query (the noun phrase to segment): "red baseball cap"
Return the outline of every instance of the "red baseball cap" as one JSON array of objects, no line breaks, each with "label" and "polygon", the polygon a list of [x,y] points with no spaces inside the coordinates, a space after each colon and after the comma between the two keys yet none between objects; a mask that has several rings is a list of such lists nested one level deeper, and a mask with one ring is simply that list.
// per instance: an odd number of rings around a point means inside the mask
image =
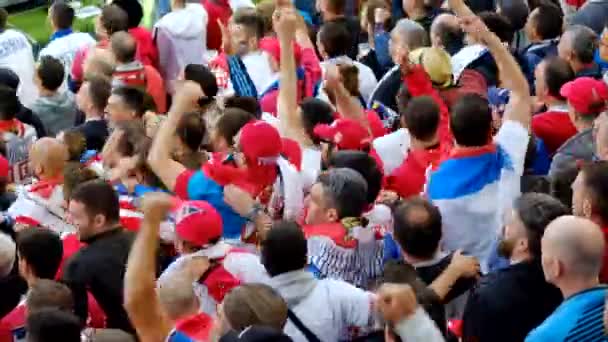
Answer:
[{"label": "red baseball cap", "polygon": [[248,166],[276,164],[276,159],[282,151],[282,140],[277,130],[271,125],[263,121],[254,121],[247,123],[241,130],[239,140],[239,148],[249,162],[254,164]]},{"label": "red baseball cap", "polygon": [[561,87],[560,92],[561,95],[566,98],[570,106],[578,113],[582,115],[593,115],[601,113],[602,111],[606,109],[606,101],[608,101],[608,86],[601,80],[597,80],[590,77],[579,77],[572,81],[568,82]]},{"label": "red baseball cap", "polygon": [[207,245],[210,241],[221,238],[223,230],[222,227],[223,225],[221,216],[213,206],[204,201],[182,201],[175,210],[176,218],[175,233],[179,238],[192,244],[201,247]]},{"label": "red baseball cap", "polygon": [[314,127],[314,134],[320,139],[334,144],[341,150],[360,150],[367,147],[371,144],[371,137],[369,132],[365,127],[355,120],[345,118],[341,118],[334,121],[331,125],[325,124],[320,124]]},{"label": "red baseball cap", "polygon": [[10,169],[10,165],[8,161],[4,156],[0,155],[0,177],[7,178],[8,178]]},{"label": "red baseball cap", "polygon": [[[281,49],[279,40],[275,37],[264,37],[258,42],[259,49],[263,50],[269,54],[280,64],[280,53]],[[294,42],[293,47],[294,55],[296,64],[299,64],[302,52],[300,46]]]}]

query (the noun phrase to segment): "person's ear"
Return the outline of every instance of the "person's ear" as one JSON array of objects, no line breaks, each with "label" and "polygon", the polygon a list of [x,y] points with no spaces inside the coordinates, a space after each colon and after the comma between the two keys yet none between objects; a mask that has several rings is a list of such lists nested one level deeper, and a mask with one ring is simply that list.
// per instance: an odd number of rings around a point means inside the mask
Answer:
[{"label": "person's ear", "polygon": [[93,219],[93,223],[94,227],[99,228],[105,226],[106,222],[105,216],[104,216],[100,214],[96,214]]},{"label": "person's ear", "polygon": [[327,209],[325,214],[328,221],[331,222],[338,222],[339,220],[339,216],[336,209],[334,208],[329,208],[331,209]]}]

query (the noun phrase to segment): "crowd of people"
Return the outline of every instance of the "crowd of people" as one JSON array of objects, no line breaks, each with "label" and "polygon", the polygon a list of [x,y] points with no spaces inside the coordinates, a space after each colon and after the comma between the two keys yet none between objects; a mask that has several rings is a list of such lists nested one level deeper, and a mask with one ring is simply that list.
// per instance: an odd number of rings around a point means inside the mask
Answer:
[{"label": "crowd of people", "polygon": [[284,0],[172,0],[167,8],[160,0],[152,30],[140,26],[145,12],[138,0],[115,0],[102,7],[92,34],[73,31],[75,11],[70,3],[55,1],[47,11],[53,32],[47,45],[35,54],[25,34],[7,25],[7,12],[0,8],[0,342],[93,341],[332,341],[595,342],[608,340],[608,218],[608,4],[606,0],[318,0],[314,1]]}]

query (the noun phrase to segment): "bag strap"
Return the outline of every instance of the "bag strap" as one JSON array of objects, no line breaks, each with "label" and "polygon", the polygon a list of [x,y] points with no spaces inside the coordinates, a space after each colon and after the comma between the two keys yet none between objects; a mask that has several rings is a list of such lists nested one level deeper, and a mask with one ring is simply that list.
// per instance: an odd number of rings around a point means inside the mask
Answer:
[{"label": "bag strap", "polygon": [[296,327],[306,338],[309,342],[321,342],[321,340],[309,329],[304,325],[291,309],[290,310],[289,308],[287,313],[288,317],[293,323]]}]

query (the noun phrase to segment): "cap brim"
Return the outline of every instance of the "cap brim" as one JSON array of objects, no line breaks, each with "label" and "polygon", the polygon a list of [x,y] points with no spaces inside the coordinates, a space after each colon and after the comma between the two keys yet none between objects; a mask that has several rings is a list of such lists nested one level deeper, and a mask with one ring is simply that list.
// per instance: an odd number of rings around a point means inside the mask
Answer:
[{"label": "cap brim", "polygon": [[315,126],[313,132],[316,137],[322,140],[329,142],[333,142],[333,138],[335,134],[335,130],[332,126],[325,124],[320,124]]}]

